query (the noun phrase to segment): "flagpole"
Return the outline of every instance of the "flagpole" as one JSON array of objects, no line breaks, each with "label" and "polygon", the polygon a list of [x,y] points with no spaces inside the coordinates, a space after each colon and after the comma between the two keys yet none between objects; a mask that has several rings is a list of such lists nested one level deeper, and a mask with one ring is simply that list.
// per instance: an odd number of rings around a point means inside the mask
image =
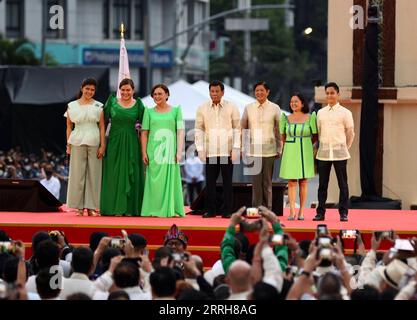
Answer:
[{"label": "flagpole", "polygon": [[120,46],[119,67],[118,79],[117,88],[117,96],[120,100],[121,94],[120,96],[120,91],[118,87],[121,81],[126,78],[131,78],[130,74],[128,56],[127,50],[125,46],[125,42],[124,38],[126,30],[123,22],[122,22],[119,29],[121,38],[120,42]]},{"label": "flagpole", "polygon": [[119,30],[120,30],[121,39],[124,39],[124,36],[125,30],[123,22],[122,22]]}]

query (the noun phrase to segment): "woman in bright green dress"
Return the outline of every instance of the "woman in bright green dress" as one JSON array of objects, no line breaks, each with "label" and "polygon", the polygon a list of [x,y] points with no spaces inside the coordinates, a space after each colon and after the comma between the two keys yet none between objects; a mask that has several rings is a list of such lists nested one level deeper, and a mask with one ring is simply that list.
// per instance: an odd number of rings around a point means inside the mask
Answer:
[{"label": "woman in bright green dress", "polygon": [[139,216],[142,204],[144,177],[144,171],[141,159],[141,152],[140,143],[135,126],[137,121],[142,122],[144,111],[144,106],[140,99],[135,100],[133,97],[134,89],[134,82],[130,79],[125,79],[120,82],[119,88],[121,95],[120,100],[114,95],[110,96],[104,107],[104,113],[106,120],[111,119],[111,125],[106,152],[103,163],[103,171],[101,201],[101,215],[112,216]]},{"label": "woman in bright green dress", "polygon": [[145,112],[143,120],[141,138],[143,163],[146,165],[144,194],[141,215],[144,216],[167,217],[184,216],[184,206],[179,162],[181,160],[184,137],[184,126],[182,115],[181,108],[168,105],[169,90],[164,84],[157,84],[152,89],[151,94],[156,105],[154,108],[145,108]]},{"label": "woman in bright green dress", "polygon": [[303,210],[306,202],[308,187],[308,179],[315,176],[313,144],[317,141],[317,134],[316,113],[309,115],[309,109],[305,99],[301,94],[297,93],[292,96],[290,104],[290,109],[291,115],[287,116],[284,112],[281,116],[279,125],[283,148],[280,171],[280,178],[288,179],[288,195],[290,206],[290,215],[287,220],[296,220],[295,207],[297,184],[299,185],[300,208],[298,214],[298,220],[304,220]]}]

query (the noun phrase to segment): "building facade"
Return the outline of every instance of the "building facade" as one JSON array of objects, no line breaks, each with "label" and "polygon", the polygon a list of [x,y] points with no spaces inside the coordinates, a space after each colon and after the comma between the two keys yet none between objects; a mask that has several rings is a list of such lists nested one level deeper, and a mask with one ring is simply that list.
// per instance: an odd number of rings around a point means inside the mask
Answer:
[{"label": "building facade", "polygon": [[[41,56],[43,39],[45,39],[45,52],[52,56],[61,65],[98,65],[111,66],[111,88],[116,89],[118,68],[120,37],[120,23],[124,23],[126,29],[125,38],[129,57],[132,79],[143,85],[144,70],[145,22],[146,6],[148,2],[149,22],[149,44],[152,46],[182,30],[209,17],[209,0],[0,0],[0,33],[9,39],[26,38],[34,44],[37,57]],[[151,50],[152,83],[164,82],[169,83],[181,78],[191,81],[207,78],[209,65],[209,27],[205,26],[190,31]],[[42,33],[42,21],[46,21],[46,32]]]}]

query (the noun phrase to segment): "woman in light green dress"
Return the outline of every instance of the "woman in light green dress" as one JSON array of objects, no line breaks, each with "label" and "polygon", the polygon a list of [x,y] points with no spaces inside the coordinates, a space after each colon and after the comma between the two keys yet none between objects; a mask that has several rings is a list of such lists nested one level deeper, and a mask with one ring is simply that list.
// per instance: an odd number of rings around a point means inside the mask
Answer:
[{"label": "woman in light green dress", "polygon": [[145,108],[141,134],[142,152],[143,161],[146,167],[143,203],[141,213],[142,216],[167,217],[184,216],[184,206],[180,170],[179,163],[181,159],[184,136],[184,125],[180,106],[174,107],[167,104],[169,93],[168,88],[162,84],[158,84],[152,88],[151,94],[156,104],[155,108]]},{"label": "woman in light green dress", "polygon": [[290,106],[290,111],[292,114],[288,116],[283,112],[281,116],[279,125],[283,148],[280,171],[280,178],[288,179],[288,195],[290,206],[290,215],[287,220],[295,220],[295,206],[297,183],[299,186],[300,207],[298,214],[298,220],[304,220],[303,211],[307,197],[308,185],[308,179],[315,176],[313,144],[317,141],[317,136],[316,113],[309,115],[309,109],[305,99],[301,94],[297,93],[292,96]]},{"label": "woman in light green dress", "polygon": [[103,174],[101,198],[101,215],[110,216],[139,216],[142,204],[143,192],[144,176],[139,137],[135,128],[136,122],[142,122],[143,114],[145,109],[140,99],[135,100],[133,97],[134,89],[134,82],[130,79],[125,79],[120,82],[119,88],[121,93],[121,98],[117,99],[116,95],[111,95],[105,105],[104,110],[105,117],[107,120],[111,119],[111,126],[107,145],[107,149],[103,163]]}]

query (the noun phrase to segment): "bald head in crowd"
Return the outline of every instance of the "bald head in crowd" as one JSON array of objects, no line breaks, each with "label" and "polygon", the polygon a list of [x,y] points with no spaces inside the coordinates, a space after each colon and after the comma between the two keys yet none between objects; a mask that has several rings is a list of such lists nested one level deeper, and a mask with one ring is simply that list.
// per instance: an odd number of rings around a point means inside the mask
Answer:
[{"label": "bald head in crowd", "polygon": [[230,287],[232,293],[237,293],[244,292],[250,290],[251,286],[251,280],[250,276],[251,272],[251,267],[246,261],[240,260],[235,260],[231,265],[227,274],[226,281]]}]

